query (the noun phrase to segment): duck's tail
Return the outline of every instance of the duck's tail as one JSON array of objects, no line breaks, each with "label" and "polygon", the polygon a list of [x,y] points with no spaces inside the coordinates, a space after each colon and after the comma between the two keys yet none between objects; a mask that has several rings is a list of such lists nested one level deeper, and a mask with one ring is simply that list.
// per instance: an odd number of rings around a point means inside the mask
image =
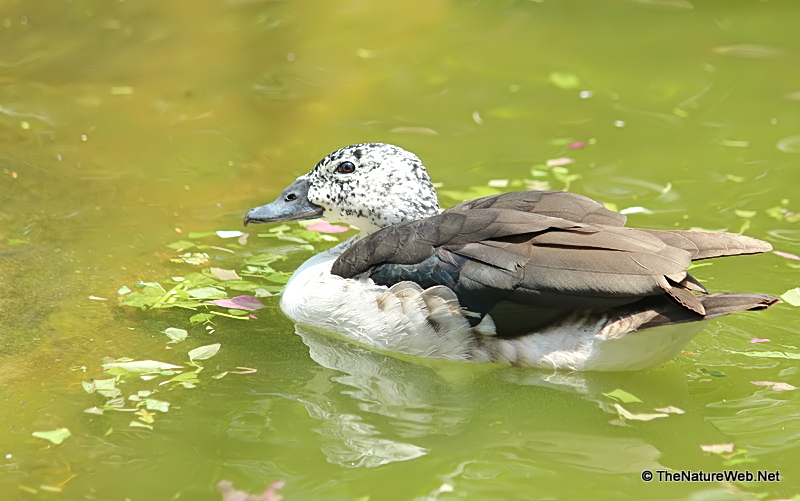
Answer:
[{"label": "duck's tail", "polygon": [[781,301],[778,297],[765,294],[753,293],[716,293],[695,296],[701,303],[705,310],[705,314],[701,315],[684,307],[676,302],[664,300],[665,298],[649,299],[619,308],[609,319],[604,329],[606,336],[612,338],[634,330],[640,330],[674,324],[714,319],[734,312],[765,309]]},{"label": "duck's tail", "polygon": [[717,257],[754,254],[772,251],[772,246],[767,242],[750,237],[738,234],[723,232],[688,231],[678,230],[643,230],[637,230],[648,233],[670,246],[682,249],[690,253],[693,261]]}]

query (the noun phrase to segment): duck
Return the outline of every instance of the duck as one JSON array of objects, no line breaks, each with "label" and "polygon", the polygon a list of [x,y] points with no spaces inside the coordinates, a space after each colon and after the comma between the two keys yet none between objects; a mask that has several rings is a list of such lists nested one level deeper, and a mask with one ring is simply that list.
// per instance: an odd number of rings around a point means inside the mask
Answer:
[{"label": "duck", "polygon": [[469,200],[443,210],[424,164],[414,153],[387,143],[364,143],[343,147],[322,158],[310,172],[295,179],[274,202],[247,211],[244,225],[317,219],[348,224],[360,230],[356,236],[308,259],[292,275],[280,298],[280,309],[295,323],[324,331],[374,350],[413,356],[567,371],[619,371],[652,369],[672,359],[713,319],[738,311],[763,310],[780,301],[777,297],[758,293],[711,293],[686,270],[695,261],[720,257],[763,253],[772,250],[770,243],[740,234],[721,232],[626,228],[626,216],[582,195],[561,191],[516,191]]}]

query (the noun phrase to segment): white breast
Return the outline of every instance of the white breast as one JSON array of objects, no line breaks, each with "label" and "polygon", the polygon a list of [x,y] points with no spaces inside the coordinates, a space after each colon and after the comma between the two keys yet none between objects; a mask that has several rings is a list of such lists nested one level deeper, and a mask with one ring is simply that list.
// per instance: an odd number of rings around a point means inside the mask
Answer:
[{"label": "white breast", "polygon": [[280,305],[285,314],[297,322],[331,331],[367,347],[425,357],[438,357],[459,360],[467,360],[474,346],[472,330],[463,315],[452,292],[441,286],[424,291],[414,284],[404,282],[390,288],[376,285],[369,279],[345,279],[331,274],[330,270],[334,261],[342,251],[335,248],[310,258],[293,274],[282,296]]}]

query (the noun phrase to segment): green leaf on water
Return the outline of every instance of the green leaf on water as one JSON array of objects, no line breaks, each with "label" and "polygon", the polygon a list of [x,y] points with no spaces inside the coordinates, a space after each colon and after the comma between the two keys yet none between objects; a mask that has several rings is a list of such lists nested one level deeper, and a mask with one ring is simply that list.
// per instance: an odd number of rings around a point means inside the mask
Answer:
[{"label": "green leaf on water", "polygon": [[156,410],[165,413],[169,411],[170,402],[154,399],[148,398],[144,400],[146,408],[149,410]]},{"label": "green leaf on water", "polygon": [[194,371],[190,372],[187,372],[179,374],[175,376],[166,382],[186,382],[199,383],[198,375],[198,371]]},{"label": "green leaf on water", "polygon": [[191,361],[200,360],[205,360],[210,358],[217,354],[221,346],[220,342],[196,348],[188,352],[188,355]]},{"label": "green leaf on water", "polygon": [[782,300],[783,300],[793,306],[800,306],[800,287],[792,289],[790,289],[780,296]]},{"label": "green leaf on water", "polygon": [[207,270],[217,279],[223,281],[231,281],[242,280],[234,270],[228,270],[220,268],[212,267]]},{"label": "green leaf on water", "polygon": [[116,378],[111,378],[109,379],[104,379],[100,380],[96,379],[89,382],[82,382],[82,386],[87,393],[93,393],[99,390],[107,391],[110,390],[114,390],[116,385]]},{"label": "green leaf on water", "polygon": [[139,421],[131,421],[129,425],[131,427],[145,428],[151,430],[153,430],[153,426]]},{"label": "green leaf on water", "polygon": [[669,417],[669,414],[663,413],[633,413],[627,410],[618,404],[613,404],[621,417],[625,419],[643,421],[649,421],[658,418],[662,418]]},{"label": "green leaf on water", "polygon": [[181,366],[150,360],[145,360],[141,361],[119,362],[114,362],[103,364],[102,367],[107,370],[115,368],[124,370],[133,373],[151,373],[171,369],[182,369]]},{"label": "green leaf on water", "polygon": [[188,238],[193,239],[206,238],[204,237],[212,236],[216,235],[216,232],[191,232],[188,234]]},{"label": "green leaf on water", "polygon": [[226,291],[213,287],[200,287],[187,290],[186,293],[190,296],[197,299],[221,299],[227,297]]},{"label": "green leaf on water", "polygon": [[181,250],[191,248],[195,246],[195,243],[185,240],[180,240],[167,245],[168,248],[175,250]]},{"label": "green leaf on water", "polygon": [[203,323],[210,321],[213,317],[215,315],[206,313],[200,313],[202,314],[197,314],[190,317],[189,319],[190,323],[194,325],[194,324]]},{"label": "green leaf on water", "polygon": [[171,327],[164,330],[164,334],[166,334],[170,339],[169,343],[177,343],[184,340],[189,336],[187,330]]},{"label": "green leaf on water", "polygon": [[124,285],[118,289],[117,294],[121,296],[127,294],[131,292],[131,289],[128,287]]},{"label": "green leaf on water", "polygon": [[55,429],[57,430],[48,431],[34,432],[31,434],[35,437],[47,440],[57,445],[62,443],[65,439],[71,436],[71,432],[66,428]]},{"label": "green leaf on water", "polygon": [[551,72],[548,78],[551,83],[557,87],[565,90],[577,88],[581,85],[580,79],[575,75],[571,73],[561,72]]},{"label": "green leaf on water", "polygon": [[265,277],[267,280],[278,283],[284,284],[288,282],[292,275],[290,273],[280,272],[276,272]]},{"label": "green leaf on water", "polygon": [[603,395],[615,400],[625,403],[642,402],[639,398],[621,389],[616,389],[607,393],[603,393]]}]

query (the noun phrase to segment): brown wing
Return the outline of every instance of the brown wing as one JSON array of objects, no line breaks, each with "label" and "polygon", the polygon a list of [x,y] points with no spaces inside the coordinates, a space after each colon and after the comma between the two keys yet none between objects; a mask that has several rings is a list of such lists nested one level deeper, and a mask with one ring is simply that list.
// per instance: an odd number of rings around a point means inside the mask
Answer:
[{"label": "brown wing", "polygon": [[443,285],[453,290],[464,307],[484,315],[502,303],[544,311],[553,310],[561,313],[581,309],[605,309],[633,303],[647,297],[667,296],[696,315],[705,315],[704,305],[693,292],[706,292],[686,271],[692,259],[759,252],[770,249],[769,244],[735,234],[696,234],[692,232],[641,230],[584,221],[604,217],[606,208],[570,212],[571,219],[551,217],[529,210],[516,208],[521,202],[526,208],[529,198],[508,194],[460,204],[437,216],[384,229],[356,243],[335,261],[332,272],[347,278],[368,276],[377,283],[389,286],[402,281],[412,281],[423,287]]}]

